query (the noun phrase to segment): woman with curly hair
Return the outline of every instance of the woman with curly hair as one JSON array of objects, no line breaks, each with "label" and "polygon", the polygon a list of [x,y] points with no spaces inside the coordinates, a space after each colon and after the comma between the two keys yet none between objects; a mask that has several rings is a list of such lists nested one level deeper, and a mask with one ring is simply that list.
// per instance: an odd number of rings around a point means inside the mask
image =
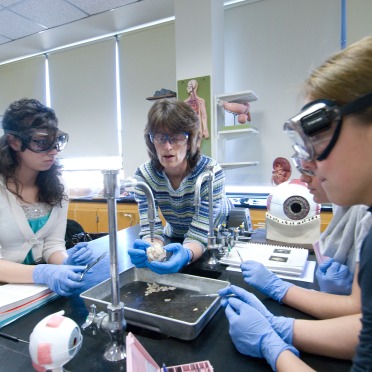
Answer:
[{"label": "woman with curly hair", "polygon": [[92,253],[85,243],[77,245],[66,253],[64,237],[66,232],[68,197],[61,176],[56,156],[67,145],[68,135],[58,129],[58,120],[53,110],[34,99],[21,99],[12,103],[5,111],[2,122],[4,134],[0,139],[0,282],[13,283],[30,283],[45,284],[54,291],[62,295],[69,295],[83,286],[84,282],[79,282],[81,272],[92,258]]}]

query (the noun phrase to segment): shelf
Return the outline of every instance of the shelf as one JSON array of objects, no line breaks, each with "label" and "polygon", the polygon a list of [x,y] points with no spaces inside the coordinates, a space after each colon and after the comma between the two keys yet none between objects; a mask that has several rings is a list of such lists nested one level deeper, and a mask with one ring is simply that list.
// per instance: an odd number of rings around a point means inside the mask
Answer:
[{"label": "shelf", "polygon": [[239,127],[243,127],[243,125],[239,126],[233,126],[234,130],[229,126],[227,126],[217,132],[218,136],[221,136],[223,140],[224,139],[228,140],[231,139],[235,139],[241,137],[241,136],[246,134],[250,135],[254,135],[259,134],[258,130],[255,129],[250,127],[241,128]]},{"label": "shelf", "polygon": [[249,125],[244,124],[242,125],[226,126],[218,130],[218,134],[229,135],[229,134],[240,133],[244,133],[259,134],[259,132],[257,129],[253,128]]},{"label": "shelf", "polygon": [[[240,161],[242,158],[247,160],[247,156],[242,156],[242,153],[236,145],[241,142],[230,143],[230,140],[246,139],[250,136],[259,134],[259,131],[252,124],[249,113],[248,103],[258,100],[257,95],[252,91],[248,90],[233,93],[221,94],[215,96],[215,103],[214,110],[215,114],[214,129],[214,141],[212,154],[224,170],[229,170],[258,165],[259,161]],[[243,124],[237,123],[240,120]],[[225,161],[229,158],[229,162]]]},{"label": "shelf", "polygon": [[224,163],[220,163],[220,165],[223,169],[227,170],[230,169],[234,169],[258,165],[260,163],[257,161],[250,161],[246,162],[236,162]]},{"label": "shelf", "polygon": [[216,98],[216,102],[217,106],[220,99],[224,101],[237,103],[252,102],[258,100],[258,98],[254,92],[252,91],[244,91],[240,92],[228,94],[217,95]]}]

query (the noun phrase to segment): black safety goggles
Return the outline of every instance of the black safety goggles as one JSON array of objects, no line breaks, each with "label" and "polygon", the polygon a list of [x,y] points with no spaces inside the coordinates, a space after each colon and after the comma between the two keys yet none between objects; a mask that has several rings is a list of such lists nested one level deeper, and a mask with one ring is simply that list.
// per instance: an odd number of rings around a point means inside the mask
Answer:
[{"label": "black safety goggles", "polygon": [[300,113],[288,120],[284,125],[284,130],[288,135],[296,152],[296,156],[306,161],[318,160],[319,161],[326,159],[336,143],[341,130],[343,117],[361,110],[372,105],[372,92],[343,106],[338,106],[334,101],[328,100],[319,100],[313,101],[303,107]]},{"label": "black safety goggles", "polygon": [[5,130],[5,133],[13,135],[21,139],[22,143],[22,150],[26,149],[26,148],[33,152],[37,153],[41,153],[50,151],[56,149],[59,153],[66,147],[69,137],[70,136],[66,133],[54,128],[49,128],[47,129],[36,129],[24,131],[19,131]]}]

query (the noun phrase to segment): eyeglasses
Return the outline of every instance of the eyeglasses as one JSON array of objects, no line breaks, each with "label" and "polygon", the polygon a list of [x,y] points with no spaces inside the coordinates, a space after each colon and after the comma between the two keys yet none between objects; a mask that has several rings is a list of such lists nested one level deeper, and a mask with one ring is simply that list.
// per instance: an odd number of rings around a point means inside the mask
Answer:
[{"label": "eyeglasses", "polygon": [[315,173],[313,171],[306,169],[303,168],[300,158],[296,155],[298,154],[294,154],[291,158],[291,159],[299,172],[304,175],[310,176],[311,177],[315,176]]},{"label": "eyeglasses", "polygon": [[67,133],[61,131],[53,128],[54,129],[42,129],[34,131],[19,132],[10,130],[5,130],[5,133],[14,135],[20,138],[22,142],[22,147],[28,149],[33,152],[38,153],[47,152],[56,149],[59,153],[66,147],[69,137]]},{"label": "eyeglasses", "polygon": [[343,117],[366,108],[372,105],[372,92],[355,100],[350,103],[340,107],[334,101],[326,100],[319,100],[311,102],[302,108],[300,113],[288,120],[284,125],[284,130],[290,138],[293,147],[298,157],[307,161],[316,160],[321,161],[327,158],[336,143],[341,131]]},{"label": "eyeglasses", "polygon": [[167,141],[172,145],[182,145],[186,143],[189,137],[189,133],[183,132],[184,133],[173,134],[175,135],[164,134],[160,134],[158,133],[153,135],[149,134],[150,139],[153,144],[162,145],[164,145]]}]

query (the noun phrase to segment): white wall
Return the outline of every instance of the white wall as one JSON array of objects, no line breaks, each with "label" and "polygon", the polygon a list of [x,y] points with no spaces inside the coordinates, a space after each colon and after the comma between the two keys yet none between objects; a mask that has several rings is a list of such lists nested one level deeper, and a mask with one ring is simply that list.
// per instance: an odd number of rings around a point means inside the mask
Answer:
[{"label": "white wall", "polygon": [[282,130],[284,121],[296,113],[302,107],[302,100],[299,96],[300,86],[308,74],[311,68],[320,64],[332,53],[340,50],[341,5],[339,0],[265,0],[242,6],[238,6],[225,11],[225,93],[253,90],[259,97],[258,101],[251,103],[252,124],[260,131],[260,135],[250,139],[244,138],[237,141],[238,146],[232,147],[231,159],[239,154],[246,161],[258,159],[260,166],[227,171],[228,182],[233,184],[238,183],[249,185],[269,185],[271,181],[272,162],[277,157],[284,157],[289,159],[293,152],[288,139]]},{"label": "white wall", "polygon": [[357,41],[367,35],[372,35],[372,23],[371,19],[372,9],[372,0],[347,0],[347,43],[348,45]]}]

